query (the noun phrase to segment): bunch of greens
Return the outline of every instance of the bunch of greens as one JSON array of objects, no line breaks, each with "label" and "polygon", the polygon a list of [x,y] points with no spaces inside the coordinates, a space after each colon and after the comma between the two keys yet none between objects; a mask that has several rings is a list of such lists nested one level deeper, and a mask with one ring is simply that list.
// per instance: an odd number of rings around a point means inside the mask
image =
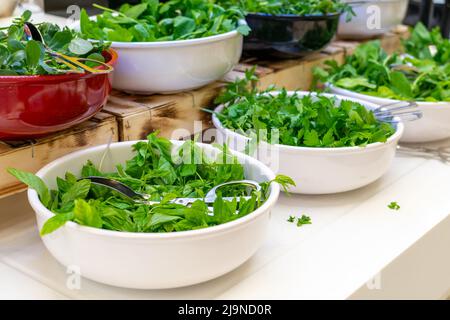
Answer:
[{"label": "bunch of greens", "polygon": [[325,68],[315,68],[314,73],[315,79],[325,83],[327,82],[338,87],[364,94],[380,97],[401,100],[430,101],[450,101],[450,62],[439,62],[432,59],[418,58],[408,54],[401,55],[397,54],[388,55],[381,47],[379,41],[373,41],[358,46],[353,54],[346,57],[345,64],[339,65],[333,60],[325,61]]},{"label": "bunch of greens", "polygon": [[450,40],[442,37],[440,28],[436,27],[430,32],[420,21],[413,29],[409,38],[403,41],[403,45],[406,53],[422,60],[433,60],[439,64],[447,64],[450,60]]},{"label": "bunch of greens", "polygon": [[232,5],[242,8],[247,13],[264,13],[273,15],[290,14],[302,16],[309,15],[319,15],[339,13],[347,13],[347,16],[355,15],[354,14],[350,5],[339,0],[305,0],[301,1],[295,0],[221,0],[220,2],[229,6]]},{"label": "bunch of greens", "polygon": [[242,12],[235,7],[223,8],[212,0],[172,0],[164,2],[157,0],[142,0],[142,3],[135,5],[125,4],[117,11],[97,5],[93,5],[105,11],[97,16],[95,20],[90,20],[86,12],[82,9],[80,23],[80,30],[86,38],[125,42],[146,42],[161,41],[182,40],[206,37],[224,33],[235,30],[245,35],[249,32],[248,25],[238,23],[244,17]]},{"label": "bunch of greens", "polygon": [[274,88],[259,92],[256,88],[250,89],[249,82],[257,80],[252,71],[248,71],[245,78],[228,85],[226,91],[215,102],[225,104],[224,110],[216,114],[224,127],[236,130],[241,134],[275,143],[272,135],[278,135],[279,143],[284,145],[314,147],[333,147],[362,146],[376,142],[385,142],[396,130],[389,124],[380,122],[374,117],[373,113],[360,104],[352,101],[342,101],[338,104],[335,98],[321,95],[306,95],[302,97],[296,93],[290,95],[284,88],[277,94],[270,93]]},{"label": "bunch of greens", "polygon": [[[244,168],[230,153],[225,146],[214,161],[203,153],[202,149],[192,141],[188,141],[173,155],[172,145],[169,140],[150,134],[147,142],[138,142],[133,147],[136,156],[126,162],[125,166],[117,165],[117,171],[113,173],[102,172],[91,162],[86,163],[82,168],[80,180],[68,171],[64,178],[56,178],[57,190],[49,190],[43,181],[35,175],[15,169],[7,170],[13,175],[31,188],[36,190],[43,205],[56,214],[46,222],[41,231],[43,235],[54,231],[70,220],[82,225],[118,231],[137,232],[169,232],[200,229],[225,223],[243,217],[258,208],[265,199],[270,183],[277,182],[284,187],[294,183],[289,177],[279,176],[273,181],[261,183],[262,192],[252,191],[250,199],[235,199],[246,194],[244,189],[238,186],[221,188],[213,205],[213,214],[211,215],[206,204],[201,200],[195,201],[191,207],[170,203],[173,198],[181,197],[203,198],[212,187],[225,182],[244,179]],[[110,177],[127,185],[136,191],[151,194],[151,200],[160,201],[160,204],[150,205],[138,204],[105,187],[91,184],[90,180],[81,178],[90,176],[99,176]],[[232,201],[224,200],[225,197],[237,197]]]},{"label": "bunch of greens", "polygon": [[[41,75],[67,73],[69,68],[64,64],[59,62],[45,51],[42,43],[32,40],[27,41],[24,32],[24,23],[30,20],[31,16],[31,12],[27,11],[19,18],[15,19],[12,25],[0,31],[0,75]],[[108,48],[106,44],[102,42],[92,43],[83,39],[75,32],[67,28],[61,29],[58,25],[47,23],[38,24],[38,28],[41,33],[46,44],[53,50],[70,56],[87,58],[98,61],[104,62],[104,58],[101,53]],[[96,62],[89,62],[88,65],[94,66]]]}]

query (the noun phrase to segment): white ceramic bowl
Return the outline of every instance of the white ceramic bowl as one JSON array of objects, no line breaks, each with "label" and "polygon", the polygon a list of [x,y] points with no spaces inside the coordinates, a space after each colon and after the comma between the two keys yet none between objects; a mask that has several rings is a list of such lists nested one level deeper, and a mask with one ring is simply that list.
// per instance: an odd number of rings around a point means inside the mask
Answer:
[{"label": "white ceramic bowl", "polygon": [[[421,119],[414,121],[404,123],[405,129],[404,133],[400,141],[407,143],[420,143],[441,140],[450,137],[450,102],[416,102],[423,115]],[[397,100],[383,98],[371,96],[340,88],[331,85],[327,85],[331,90],[331,92],[345,96],[359,99],[371,102],[380,105],[391,103],[397,101]]]},{"label": "white ceramic bowl", "polygon": [[339,38],[348,39],[365,39],[381,35],[389,31],[394,27],[402,23],[406,13],[408,5],[408,0],[363,0],[359,1],[349,0],[351,6],[356,15],[352,17],[352,21],[346,22],[346,14],[341,15],[337,34]]},{"label": "white ceramic bowl", "polygon": [[238,63],[241,56],[243,43],[243,36],[235,30],[227,33],[198,39],[157,42],[112,42],[111,47],[117,51],[119,55],[118,64],[115,66],[113,88],[139,94],[161,93],[165,94],[195,89],[204,86],[221,78],[227,73]]},{"label": "white ceramic bowl", "polygon": [[[399,122],[395,133],[384,143],[376,143],[370,144],[365,147],[319,148],[288,146],[287,145],[259,143],[257,158],[278,173],[289,176],[295,181],[297,186],[291,188],[289,192],[305,194],[327,194],[343,192],[353,190],[369,184],[384,175],[389,168],[395,155],[397,143],[403,132],[403,124]],[[249,139],[243,135],[224,128],[217,116],[213,115],[213,122],[218,131],[216,137],[218,143],[228,143],[229,147],[242,152]],[[350,100],[358,102],[370,109],[375,109],[377,105],[357,99],[344,97],[336,95],[324,94],[326,96],[337,96],[337,101]],[[298,91],[298,95],[302,96],[311,93]],[[219,112],[223,109],[223,105],[216,108],[215,112]]]},{"label": "white ceramic bowl", "polygon": [[[170,233],[134,233],[111,231],[82,226],[70,221],[65,226],[41,238],[52,255],[64,266],[77,266],[84,277],[110,285],[129,288],[150,289],[171,288],[192,285],[218,277],[238,267],[253,255],[265,239],[271,209],[277,201],[280,190],[278,184],[272,184],[267,201],[259,208],[245,217],[221,225],[199,230]],[[79,175],[83,164],[88,160],[92,160],[96,165],[100,162],[106,146],[98,146],[73,153],[56,160],[46,166],[37,173],[51,188],[55,188],[55,179],[68,171]],[[240,162],[244,164],[247,178],[262,182],[275,178],[273,172],[261,163],[254,159],[239,153],[235,153]],[[108,171],[114,171],[116,164],[124,162],[132,157],[131,145],[136,142],[121,142],[112,144],[102,168]],[[36,214],[39,230],[53,214],[42,205],[35,191],[30,189],[28,193],[28,199]],[[199,144],[207,154],[216,154],[218,150],[209,145]],[[174,141],[178,147],[182,142]]]}]

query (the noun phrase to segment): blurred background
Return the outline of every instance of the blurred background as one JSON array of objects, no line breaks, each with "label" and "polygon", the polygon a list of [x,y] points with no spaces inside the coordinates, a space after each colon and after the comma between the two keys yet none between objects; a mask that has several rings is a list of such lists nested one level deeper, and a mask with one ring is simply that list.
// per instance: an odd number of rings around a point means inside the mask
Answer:
[{"label": "blurred background", "polygon": [[[27,9],[36,12],[42,11],[64,17],[68,17],[67,8],[71,5],[77,5],[86,9],[90,14],[94,14],[98,11],[92,8],[92,4],[95,3],[113,8],[117,8],[124,3],[139,3],[141,0],[0,0],[0,18],[12,15],[13,13],[18,14]],[[436,26],[440,26],[444,36],[448,37],[450,33],[450,0],[410,0],[407,14],[404,21],[405,25],[415,25],[418,21],[422,21],[429,28]],[[364,1],[376,3],[379,0],[363,0]],[[346,0],[347,2],[360,1],[360,0]]]}]

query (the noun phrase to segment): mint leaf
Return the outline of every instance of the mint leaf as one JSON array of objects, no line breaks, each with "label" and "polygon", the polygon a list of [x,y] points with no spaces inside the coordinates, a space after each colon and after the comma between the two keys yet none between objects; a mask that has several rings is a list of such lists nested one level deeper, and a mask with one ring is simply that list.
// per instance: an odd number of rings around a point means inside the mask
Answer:
[{"label": "mint leaf", "polygon": [[82,199],[86,198],[89,192],[91,185],[90,181],[88,180],[81,180],[70,186],[70,187],[67,191],[67,192],[62,195],[62,205],[64,205],[74,201],[77,199]]},{"label": "mint leaf", "polygon": [[6,170],[12,175],[32,189],[33,189],[38,193],[40,200],[45,207],[49,207],[48,206],[51,200],[50,194],[48,189],[46,185],[41,178],[31,173],[27,172],[14,168],[10,168]]},{"label": "mint leaf", "polygon": [[68,212],[66,213],[62,213],[56,214],[45,222],[45,223],[41,229],[40,234],[42,236],[49,234],[56,230],[62,226],[68,221],[71,221],[74,217],[74,213],[72,212]]},{"label": "mint leaf", "polygon": [[83,225],[97,228],[101,228],[103,223],[101,217],[101,216],[96,207],[93,206],[89,203],[82,199],[75,200],[75,204],[73,212],[75,221],[80,224]]}]

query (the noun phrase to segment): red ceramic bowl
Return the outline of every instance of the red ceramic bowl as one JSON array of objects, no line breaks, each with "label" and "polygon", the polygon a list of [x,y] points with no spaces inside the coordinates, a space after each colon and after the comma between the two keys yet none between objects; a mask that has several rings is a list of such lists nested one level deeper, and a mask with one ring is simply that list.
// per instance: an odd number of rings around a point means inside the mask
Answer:
[{"label": "red ceramic bowl", "polygon": [[[111,74],[87,74],[46,75],[38,76],[0,76],[0,140],[33,138],[71,127],[84,121],[95,115],[101,109],[107,98],[111,89]],[[114,65],[117,60],[117,54],[113,49],[104,52],[105,59],[109,65]]]}]

